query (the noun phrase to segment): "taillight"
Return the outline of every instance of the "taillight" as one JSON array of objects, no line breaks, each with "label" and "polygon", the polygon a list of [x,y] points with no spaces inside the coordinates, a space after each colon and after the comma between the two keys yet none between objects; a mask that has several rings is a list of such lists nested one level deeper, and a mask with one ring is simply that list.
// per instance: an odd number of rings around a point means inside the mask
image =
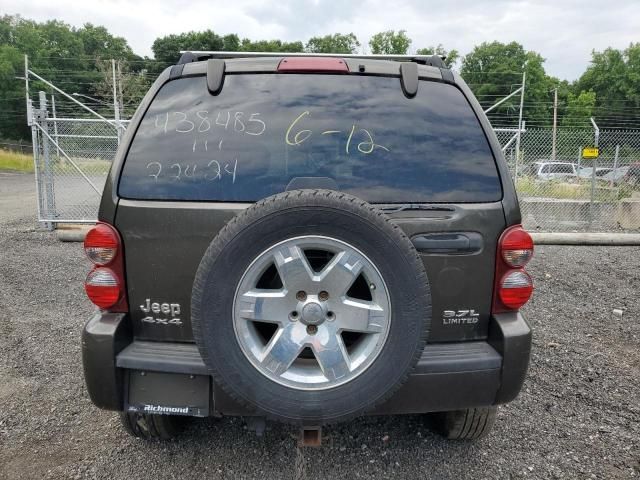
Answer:
[{"label": "taillight", "polygon": [[118,248],[119,241],[117,233],[109,224],[99,223],[87,233],[84,242],[85,253],[92,262],[97,265],[107,265],[115,258]]},{"label": "taillight", "polygon": [[533,241],[530,235],[518,224],[505,230],[499,240],[496,258],[495,285],[492,312],[496,313],[517,310],[529,301],[533,291],[533,281],[524,268],[533,255]]},{"label": "taillight", "polygon": [[501,279],[500,286],[498,291],[500,299],[506,307],[516,310],[523,306],[529,299],[533,291],[533,283],[531,277],[524,270],[516,270],[507,274]]},{"label": "taillight", "polygon": [[94,304],[101,308],[106,309],[116,304],[120,297],[121,293],[121,288],[118,280],[113,271],[108,268],[98,267],[91,271],[88,275],[85,281],[85,289],[88,296]]},{"label": "taillight", "polygon": [[98,307],[114,312],[124,312],[128,310],[124,277],[124,270],[121,239],[118,231],[112,226],[106,223],[100,222],[86,234],[84,248],[87,256],[95,266],[89,273],[85,281],[85,290],[90,300]]},{"label": "taillight", "polygon": [[531,237],[525,230],[518,226],[517,228],[510,229],[506,231],[501,240],[500,246],[503,259],[510,267],[523,267],[530,260],[533,255],[533,241]]}]

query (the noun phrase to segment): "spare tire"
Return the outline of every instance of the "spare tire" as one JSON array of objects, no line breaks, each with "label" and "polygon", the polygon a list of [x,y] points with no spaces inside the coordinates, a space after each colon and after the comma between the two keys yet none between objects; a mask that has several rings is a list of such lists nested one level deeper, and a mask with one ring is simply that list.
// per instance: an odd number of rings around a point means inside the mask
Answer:
[{"label": "spare tire", "polygon": [[296,190],[267,198],[251,206],[228,223],[213,240],[199,264],[192,291],[192,322],[194,336],[203,359],[218,384],[235,399],[270,418],[296,424],[334,423],[362,414],[388,399],[405,381],[419,358],[427,338],[431,315],[430,289],[424,267],[413,245],[403,232],[379,209],[353,196],[326,190]]}]

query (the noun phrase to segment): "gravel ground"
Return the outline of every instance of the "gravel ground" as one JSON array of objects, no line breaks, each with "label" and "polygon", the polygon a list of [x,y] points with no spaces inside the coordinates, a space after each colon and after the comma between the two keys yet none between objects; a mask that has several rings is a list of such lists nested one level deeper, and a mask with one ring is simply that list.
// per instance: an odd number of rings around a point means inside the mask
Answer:
[{"label": "gravel ground", "polygon": [[[309,478],[625,478],[640,477],[640,247],[609,248],[539,246],[530,269],[536,281],[536,295],[525,311],[535,330],[532,364],[523,392],[517,400],[501,408],[493,435],[476,443],[450,443],[430,433],[424,416],[366,418],[330,429],[324,448],[306,451]],[[113,413],[98,410],[88,400],[83,383],[79,337],[82,325],[92,310],[80,284],[88,269],[79,244],[57,242],[52,235],[35,228],[32,177],[0,175],[0,392],[0,479],[64,478],[153,479],[203,477],[210,478],[293,478],[296,454],[290,429],[272,424],[262,439],[247,431],[240,419],[194,421],[179,439],[165,443],[150,443],[126,437]],[[611,314],[615,307],[625,311],[622,317]]]}]

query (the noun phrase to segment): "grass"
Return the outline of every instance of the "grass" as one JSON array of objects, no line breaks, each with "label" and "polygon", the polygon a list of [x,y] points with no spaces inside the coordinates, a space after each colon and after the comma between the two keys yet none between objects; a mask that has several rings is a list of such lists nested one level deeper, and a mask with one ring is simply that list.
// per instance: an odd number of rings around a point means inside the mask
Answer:
[{"label": "grass", "polygon": [[[542,181],[529,177],[522,177],[517,180],[516,188],[520,197],[528,196],[533,197],[543,197],[559,199],[576,200],[589,200],[591,197],[591,180],[581,180],[576,183],[570,183],[554,180]],[[594,196],[594,201],[606,202],[610,202],[631,196],[633,189],[627,185],[623,185],[611,187],[606,182],[597,182],[595,187]]]},{"label": "grass", "polygon": [[[30,172],[34,171],[33,156],[0,149],[0,171],[9,171]],[[74,162],[86,175],[106,175],[111,165],[110,160],[74,158]],[[78,174],[77,170],[70,162],[66,161],[63,157],[57,158],[53,155],[52,160],[52,166],[55,174]]]},{"label": "grass", "polygon": [[0,149],[0,171],[9,171],[34,172],[33,156],[27,155]]}]

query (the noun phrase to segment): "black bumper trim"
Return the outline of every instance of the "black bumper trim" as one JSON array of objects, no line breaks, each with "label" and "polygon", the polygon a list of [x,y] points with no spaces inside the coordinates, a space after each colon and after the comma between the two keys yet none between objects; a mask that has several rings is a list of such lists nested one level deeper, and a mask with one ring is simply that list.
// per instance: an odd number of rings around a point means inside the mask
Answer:
[{"label": "black bumper trim", "polygon": [[173,373],[208,375],[209,371],[205,365],[195,344],[139,341],[134,341],[117,356],[116,365],[121,368]]},{"label": "black bumper trim", "polygon": [[500,369],[502,364],[502,357],[492,346],[485,342],[481,341],[470,342],[435,344],[427,344],[412,375],[437,373]]},{"label": "black bumper trim", "polygon": [[[209,371],[205,365],[195,344],[140,341],[135,341],[118,354],[116,365],[121,368],[172,373],[207,375]],[[502,357],[492,346],[484,341],[445,344],[428,344],[425,348],[412,375],[498,369],[502,367]]]}]

